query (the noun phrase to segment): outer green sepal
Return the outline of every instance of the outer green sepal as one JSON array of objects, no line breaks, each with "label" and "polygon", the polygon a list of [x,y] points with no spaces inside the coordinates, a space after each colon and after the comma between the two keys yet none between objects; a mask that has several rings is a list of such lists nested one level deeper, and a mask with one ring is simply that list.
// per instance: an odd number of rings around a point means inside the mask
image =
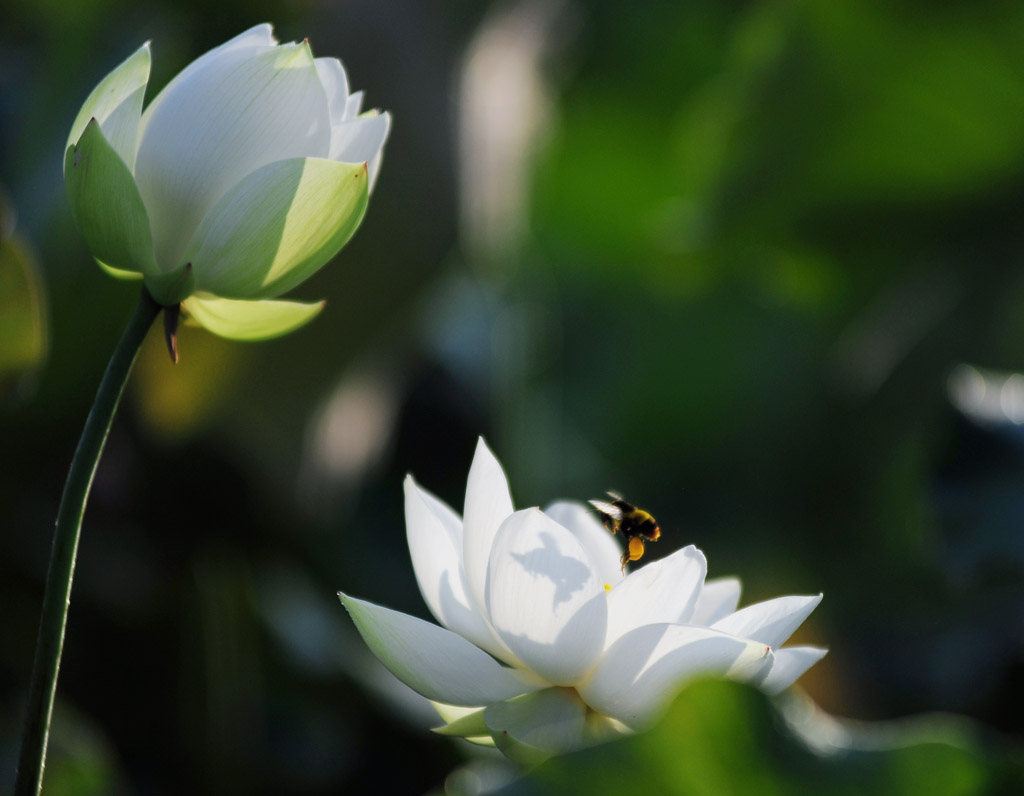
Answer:
[{"label": "outer green sepal", "polygon": [[174,271],[166,273],[148,274],[144,277],[146,288],[155,301],[164,306],[171,306],[176,305],[188,298],[194,291],[194,270],[191,263],[187,263]]},{"label": "outer green sepal", "polygon": [[585,725],[586,707],[581,700],[567,689],[549,688],[490,705],[485,709],[484,719],[489,732],[498,748],[509,758],[529,768],[539,764],[549,757],[569,750],[579,743]]},{"label": "outer green sepal", "polygon": [[592,711],[574,690],[565,688],[550,688],[486,706],[483,717],[489,732],[497,747],[509,758],[527,767],[536,766],[549,757],[604,742],[631,732],[620,722]]},{"label": "outer green sepal", "polygon": [[325,305],[324,301],[311,303],[274,300],[234,300],[205,295],[199,296],[189,296],[184,306],[189,315],[202,326],[212,333],[228,339],[243,341],[253,341],[269,339],[292,332],[308,323],[319,314]]},{"label": "outer green sepal", "polygon": [[127,166],[106,140],[97,122],[94,118],[87,125],[78,143],[68,148],[65,158],[65,183],[74,219],[94,256],[110,267],[123,271],[132,271],[155,275],[159,273],[155,262],[148,214],[134,179]]},{"label": "outer green sepal", "polygon": [[342,163],[319,158],[294,158],[269,163],[241,180],[210,209],[196,230],[185,257],[196,265],[197,289],[228,298],[274,298],[300,283],[328,262],[353,235],[365,212],[368,195],[367,164]]}]

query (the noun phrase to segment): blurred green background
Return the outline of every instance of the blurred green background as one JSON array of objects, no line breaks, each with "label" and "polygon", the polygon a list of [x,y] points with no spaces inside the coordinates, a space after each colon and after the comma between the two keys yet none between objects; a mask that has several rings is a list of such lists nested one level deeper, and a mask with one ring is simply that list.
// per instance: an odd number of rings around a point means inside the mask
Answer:
[{"label": "blurred green background", "polygon": [[[785,593],[826,593],[797,638],[832,650],[800,683],[827,712],[879,722],[932,710],[961,713],[984,749],[956,779],[960,759],[925,753],[892,761],[891,792],[989,793],[988,755],[1020,754],[1024,697],[1024,85],[1024,5],[1008,0],[936,4],[917,0],[694,1],[690,2],[372,0],[5,0],[0,38],[0,643],[0,794],[11,785],[57,499],[100,375],[136,300],[136,287],[103,276],[73,225],[61,181],[61,152],[72,118],[95,83],[148,38],[155,54],[149,97],[193,58],[255,23],[274,21],[280,40],[310,38],[316,54],[342,57],[352,86],[395,117],[382,171],[363,227],[337,259],[293,295],[329,303],[315,323],[286,339],[246,346],[184,328],[176,367],[154,334],[141,355],[98,473],[83,531],[48,767],[47,794],[428,792],[473,750],[424,731],[437,721],[368,654],[334,596],[337,589],[424,616],[405,545],[401,483],[406,471],[459,509],[476,436],[483,433],[507,468],[517,506],[595,497],[612,487],[656,514],[665,533],[652,558],[693,542],[707,553],[711,575],[740,574],[747,602]],[[746,692],[699,691],[715,715],[764,715]],[[754,758],[757,792],[805,793],[772,774],[785,752]],[[854,759],[821,780],[878,788],[878,769]],[[626,764],[649,771],[650,756]]]}]

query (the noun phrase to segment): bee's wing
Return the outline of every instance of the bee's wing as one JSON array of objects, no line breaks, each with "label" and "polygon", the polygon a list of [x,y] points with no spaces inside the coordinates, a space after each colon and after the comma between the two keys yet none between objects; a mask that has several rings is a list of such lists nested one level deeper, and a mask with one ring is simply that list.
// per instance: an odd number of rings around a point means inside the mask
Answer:
[{"label": "bee's wing", "polygon": [[623,497],[615,492],[609,490],[605,493],[614,501],[618,501],[626,503]]},{"label": "bee's wing", "polygon": [[595,500],[590,500],[589,503],[599,512],[610,517],[615,520],[619,520],[622,518],[623,514],[622,510],[613,504],[607,502]]}]

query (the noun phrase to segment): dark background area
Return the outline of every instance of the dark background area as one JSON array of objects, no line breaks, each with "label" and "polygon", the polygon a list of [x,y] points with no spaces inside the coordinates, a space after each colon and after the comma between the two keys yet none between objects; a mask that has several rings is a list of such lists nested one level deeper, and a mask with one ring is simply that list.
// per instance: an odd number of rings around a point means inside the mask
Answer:
[{"label": "dark background area", "polygon": [[468,748],[426,732],[431,718],[368,654],[334,596],[339,590],[425,616],[405,547],[401,484],[407,471],[459,510],[476,436],[483,434],[506,467],[517,506],[595,497],[612,487],[656,514],[665,533],[652,558],[694,542],[708,555],[711,575],[740,574],[747,602],[787,593],[826,593],[797,639],[832,649],[800,682],[828,712],[875,721],[941,709],[980,720],[1001,743],[1020,748],[1024,644],[1024,277],[1020,216],[1024,191],[1024,7],[1020,3],[805,0],[794,2],[432,2],[5,0],[0,38],[0,184],[5,195],[0,305],[0,793],[11,786],[54,516],[64,477],[101,373],[135,301],[137,288],[102,275],[73,225],[61,181],[61,151],[71,122],[91,88],[147,38],[154,42],[149,98],[194,57],[252,25],[271,20],[281,41],[309,37],[317,55],[339,56],[369,105],[393,112],[392,132],[368,214],[352,244],[293,296],[329,302],[315,323],[279,341],[240,345],[186,327],[174,367],[154,334],[142,352],[98,473],[83,530],[51,746],[46,793],[420,793],[440,785]]}]

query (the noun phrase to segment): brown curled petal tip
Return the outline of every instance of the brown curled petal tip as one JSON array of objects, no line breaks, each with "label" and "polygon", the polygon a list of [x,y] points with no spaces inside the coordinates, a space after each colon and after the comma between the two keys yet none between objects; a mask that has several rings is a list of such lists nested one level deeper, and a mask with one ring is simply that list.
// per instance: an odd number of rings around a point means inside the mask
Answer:
[{"label": "brown curled petal tip", "polygon": [[179,356],[177,344],[177,329],[180,316],[181,307],[180,303],[172,306],[168,306],[164,308],[164,330],[165,342],[171,359],[174,364],[179,363]]}]

